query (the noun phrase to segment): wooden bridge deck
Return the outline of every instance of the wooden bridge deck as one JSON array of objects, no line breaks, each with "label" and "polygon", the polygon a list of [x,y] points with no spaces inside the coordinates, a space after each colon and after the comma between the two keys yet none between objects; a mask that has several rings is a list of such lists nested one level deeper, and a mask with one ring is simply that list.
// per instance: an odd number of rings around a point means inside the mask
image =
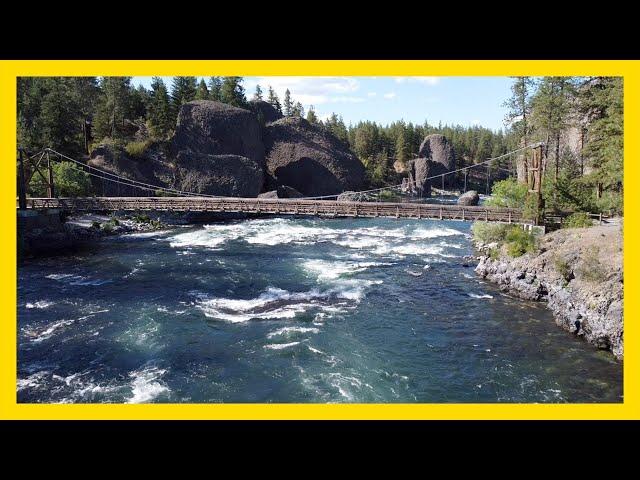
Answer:
[{"label": "wooden bridge deck", "polygon": [[378,202],[358,202],[327,200],[242,198],[228,197],[213,198],[209,197],[88,197],[86,198],[32,198],[27,200],[27,207],[35,209],[58,208],[69,212],[110,211],[131,211],[218,212],[290,215],[306,215],[326,217],[376,217],[476,221],[531,224],[530,220],[524,219],[521,210],[512,208],[406,203]]}]

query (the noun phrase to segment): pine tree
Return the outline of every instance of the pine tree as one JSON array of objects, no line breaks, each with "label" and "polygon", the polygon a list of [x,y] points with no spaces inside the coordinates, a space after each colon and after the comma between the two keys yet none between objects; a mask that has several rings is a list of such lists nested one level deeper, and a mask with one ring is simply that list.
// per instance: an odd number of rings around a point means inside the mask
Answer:
[{"label": "pine tree", "polygon": [[285,94],[283,102],[283,114],[288,117],[288,116],[292,116],[293,110],[293,104],[291,99],[291,95],[289,89],[285,90]]},{"label": "pine tree", "polygon": [[102,77],[100,85],[103,94],[99,103],[95,117],[94,128],[96,134],[96,138],[110,137],[116,139],[123,137],[123,128],[125,124],[125,119],[129,118],[130,98],[130,83],[131,77]]},{"label": "pine tree", "polygon": [[174,124],[172,120],[170,100],[166,86],[160,77],[153,77],[151,85],[151,97],[148,112],[148,119],[152,135],[159,138],[165,138],[172,129]]},{"label": "pine tree", "polygon": [[177,118],[178,113],[182,105],[195,99],[197,88],[197,81],[196,77],[174,77],[172,84],[171,93],[172,110],[174,118]]},{"label": "pine tree", "polygon": [[222,81],[221,77],[211,76],[209,83],[209,99],[216,101],[221,101],[221,91]]},{"label": "pine tree", "polygon": [[208,100],[209,98],[209,91],[207,87],[206,83],[202,78],[199,83],[196,91],[195,98],[197,100]]},{"label": "pine tree", "polygon": [[277,95],[273,88],[269,85],[268,92],[268,103],[272,105],[281,115],[282,113],[282,108]]},{"label": "pine tree", "polygon": [[315,112],[314,107],[313,105],[310,105],[307,114],[306,119],[309,123],[314,124],[318,124],[318,119]]},{"label": "pine tree", "polygon": [[259,84],[257,84],[253,98],[253,100],[259,101],[263,100],[263,93],[261,88]]},{"label": "pine tree", "polygon": [[303,117],[304,117],[304,109],[301,103],[300,102],[296,102],[293,107],[292,110],[292,116]]},{"label": "pine tree", "polygon": [[224,77],[220,92],[221,101],[228,104],[241,108],[246,108],[247,104],[245,93],[242,83],[242,77]]}]

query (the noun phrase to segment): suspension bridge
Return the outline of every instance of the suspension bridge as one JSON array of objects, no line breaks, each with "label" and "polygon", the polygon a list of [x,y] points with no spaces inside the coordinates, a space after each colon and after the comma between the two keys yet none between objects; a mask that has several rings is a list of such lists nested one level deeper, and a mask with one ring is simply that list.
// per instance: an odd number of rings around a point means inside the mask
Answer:
[{"label": "suspension bridge", "polygon": [[[362,191],[312,197],[275,199],[271,198],[244,198],[209,195],[141,182],[87,164],[49,148],[29,156],[20,151],[19,166],[19,189],[18,208],[31,210],[58,209],[71,213],[78,212],[132,212],[143,211],[241,213],[259,215],[290,215],[332,217],[376,217],[498,222],[533,225],[538,219],[525,218],[521,209],[489,206],[474,206],[426,203],[415,195],[415,185],[400,184]],[[113,196],[62,198],[57,197],[52,166],[55,161],[71,162],[97,181],[108,182],[133,194],[125,196]],[[439,179],[443,186],[439,195],[452,194],[444,189],[444,177],[464,173],[466,191],[466,174],[470,169],[485,167],[489,169],[493,163],[527,149],[534,149],[533,157],[541,163],[541,143],[524,147],[473,165],[468,166],[424,179],[436,184]],[[29,183],[36,173],[40,178],[47,191],[47,198],[28,198],[26,194]],[[534,177],[532,193],[536,193],[536,185]]]}]

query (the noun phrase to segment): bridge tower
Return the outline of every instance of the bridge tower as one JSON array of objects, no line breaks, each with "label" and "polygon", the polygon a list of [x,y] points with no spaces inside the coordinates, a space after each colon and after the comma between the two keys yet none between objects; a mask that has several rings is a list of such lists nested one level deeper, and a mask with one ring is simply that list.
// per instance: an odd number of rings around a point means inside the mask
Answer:
[{"label": "bridge tower", "polygon": [[533,147],[528,170],[528,204],[533,206],[535,213],[535,224],[540,225],[544,219],[544,200],[542,197],[542,182],[544,165],[543,158],[543,151],[542,144]]}]

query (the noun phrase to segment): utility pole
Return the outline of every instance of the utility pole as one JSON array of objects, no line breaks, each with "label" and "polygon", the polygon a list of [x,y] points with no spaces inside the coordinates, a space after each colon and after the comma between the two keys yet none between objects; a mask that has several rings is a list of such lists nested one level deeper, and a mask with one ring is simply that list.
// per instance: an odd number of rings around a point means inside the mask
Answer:
[{"label": "utility pole", "polygon": [[26,210],[26,194],[25,175],[24,171],[23,150],[21,147],[19,150],[19,184],[18,188],[19,202],[19,210]]}]

